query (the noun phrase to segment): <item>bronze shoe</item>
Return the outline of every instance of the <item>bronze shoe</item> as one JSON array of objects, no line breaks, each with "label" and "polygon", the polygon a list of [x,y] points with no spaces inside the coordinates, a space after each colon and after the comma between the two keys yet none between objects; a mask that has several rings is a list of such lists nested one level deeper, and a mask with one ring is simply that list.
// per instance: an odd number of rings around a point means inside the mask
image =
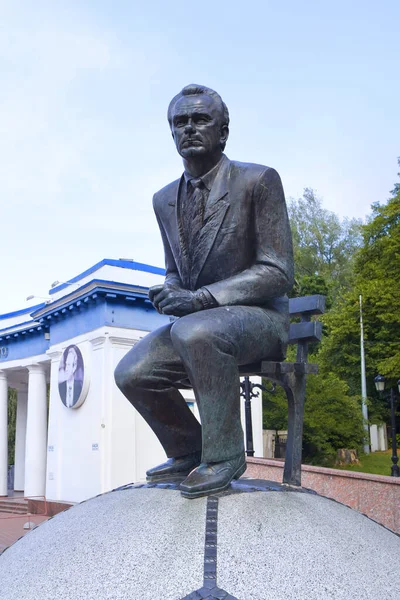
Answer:
[{"label": "bronze shoe", "polygon": [[185,477],[196,467],[201,463],[201,453],[197,452],[180,457],[170,458],[164,463],[150,469],[146,473],[147,482],[156,482],[178,477]]},{"label": "bronze shoe", "polygon": [[185,480],[179,486],[182,496],[189,498],[196,498],[223,491],[228,488],[232,480],[237,479],[244,473],[247,467],[244,453],[233,459],[217,463],[203,463],[191,472]]}]

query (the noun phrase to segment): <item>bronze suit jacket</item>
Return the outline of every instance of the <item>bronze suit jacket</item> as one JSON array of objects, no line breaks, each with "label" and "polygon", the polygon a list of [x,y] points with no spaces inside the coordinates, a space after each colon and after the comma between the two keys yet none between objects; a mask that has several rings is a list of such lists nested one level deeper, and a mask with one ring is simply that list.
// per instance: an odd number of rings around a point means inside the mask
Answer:
[{"label": "bronze suit jacket", "polygon": [[224,156],[207,201],[202,228],[190,272],[180,219],[180,187],[185,181],[183,176],[154,194],[153,205],[161,232],[165,253],[166,281],[175,282],[185,289],[194,290],[205,286],[220,305],[254,305],[287,314],[287,299],[282,298],[293,286],[293,261],[292,240],[283,189],[279,175],[274,169],[264,166],[231,161]]}]

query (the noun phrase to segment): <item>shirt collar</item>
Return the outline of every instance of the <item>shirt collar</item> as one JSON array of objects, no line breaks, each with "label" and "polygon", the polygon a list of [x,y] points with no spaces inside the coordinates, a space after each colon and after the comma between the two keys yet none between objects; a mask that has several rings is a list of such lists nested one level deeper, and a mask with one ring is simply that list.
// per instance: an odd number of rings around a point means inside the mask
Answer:
[{"label": "shirt collar", "polygon": [[210,171],[198,178],[194,178],[189,172],[185,171],[184,176],[186,183],[188,183],[193,179],[201,179],[204,185],[208,191],[210,191],[218,172],[224,158],[226,157],[223,153],[220,160]]}]

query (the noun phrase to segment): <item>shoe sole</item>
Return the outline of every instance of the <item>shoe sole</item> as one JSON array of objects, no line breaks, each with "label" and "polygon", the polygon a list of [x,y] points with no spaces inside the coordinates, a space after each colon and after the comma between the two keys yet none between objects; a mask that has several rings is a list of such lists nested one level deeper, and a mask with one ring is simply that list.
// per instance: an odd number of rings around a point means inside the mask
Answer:
[{"label": "shoe sole", "polygon": [[246,463],[243,463],[237,470],[229,482],[223,486],[209,490],[198,492],[193,492],[195,493],[188,492],[181,490],[181,495],[186,498],[193,499],[211,495],[219,493],[226,490],[230,485],[233,479],[239,479],[242,474],[246,471],[247,467]]},{"label": "shoe sole", "polygon": [[153,483],[165,481],[170,480],[175,480],[185,478],[189,475],[192,469],[189,471],[184,471],[173,474],[169,474],[156,476],[146,476],[146,481],[149,483]]}]

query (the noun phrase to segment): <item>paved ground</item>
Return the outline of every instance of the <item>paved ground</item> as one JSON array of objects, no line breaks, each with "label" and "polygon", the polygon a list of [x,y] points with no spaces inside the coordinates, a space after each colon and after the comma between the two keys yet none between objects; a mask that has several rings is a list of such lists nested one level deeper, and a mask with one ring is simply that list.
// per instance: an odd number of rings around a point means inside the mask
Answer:
[{"label": "paved ground", "polygon": [[26,534],[30,530],[24,530],[23,525],[29,521],[38,525],[44,521],[48,520],[48,517],[37,515],[12,515],[8,513],[0,512],[0,554],[6,548],[12,544],[22,536]]}]

